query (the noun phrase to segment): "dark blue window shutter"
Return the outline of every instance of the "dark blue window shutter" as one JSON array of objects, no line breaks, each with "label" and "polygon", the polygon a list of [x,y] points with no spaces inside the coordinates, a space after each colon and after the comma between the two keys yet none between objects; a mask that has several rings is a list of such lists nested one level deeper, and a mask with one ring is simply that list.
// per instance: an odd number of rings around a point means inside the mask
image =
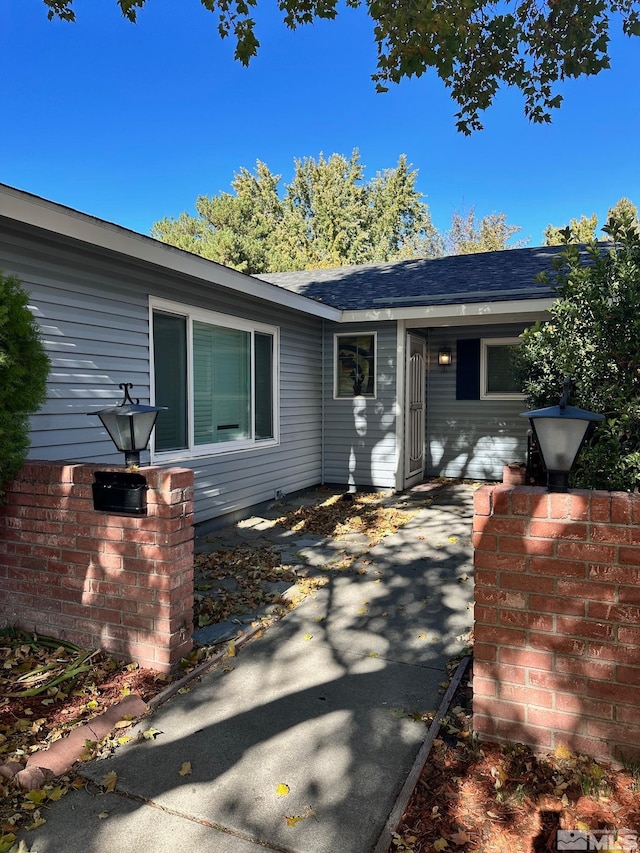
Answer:
[{"label": "dark blue window shutter", "polygon": [[480,399],[480,339],[461,339],[456,342],[457,346],[456,371],[456,399],[461,400]]}]

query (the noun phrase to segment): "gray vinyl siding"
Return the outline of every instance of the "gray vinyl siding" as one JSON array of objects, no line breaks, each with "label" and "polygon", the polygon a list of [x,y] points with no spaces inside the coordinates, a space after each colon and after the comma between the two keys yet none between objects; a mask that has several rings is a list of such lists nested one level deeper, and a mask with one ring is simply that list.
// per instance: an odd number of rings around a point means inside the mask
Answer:
[{"label": "gray vinyl siding", "polygon": [[110,277],[102,261],[81,266],[75,252],[57,250],[44,238],[34,239],[20,233],[7,233],[4,228],[0,230],[0,268],[19,277],[30,294],[30,306],[39,323],[51,363],[48,385],[48,398],[43,408],[31,419],[30,458],[56,460],[85,461],[109,464],[123,461],[97,419],[88,417],[90,411],[116,403],[122,396],[117,384],[125,381],[134,383],[134,393],[144,401],[149,400],[148,335],[148,311],[146,295],[121,270]]},{"label": "gray vinyl siding", "polygon": [[121,400],[120,382],[133,382],[133,395],[148,403],[150,396],[149,341],[149,295],[276,326],[280,329],[280,441],[278,445],[165,463],[195,468],[196,476],[195,500],[196,521],[204,521],[230,513],[240,513],[254,504],[273,499],[275,489],[288,493],[316,485],[321,481],[321,376],[322,320],[304,314],[141,263],[134,264],[105,251],[93,251],[85,245],[53,241],[45,234],[30,234],[17,228],[10,230],[0,223],[0,270],[18,275],[31,295],[30,305],[39,323],[52,363],[47,402],[31,423],[31,458],[110,464],[123,462],[97,418],[86,414]]},{"label": "gray vinyl siding", "polygon": [[[325,325],[324,352],[324,377],[325,436],[324,481],[329,483],[347,486],[395,489],[397,461],[396,442],[397,394],[397,335],[395,322],[344,324],[327,323]],[[334,333],[347,334],[377,332],[376,373],[376,398],[334,399]]]},{"label": "gray vinyl siding", "polygon": [[[461,339],[503,337],[516,337],[524,330],[522,325],[470,326],[430,330],[427,378],[426,432],[427,476],[440,476],[490,480],[501,480],[503,466],[514,461],[525,461],[528,421],[518,416],[525,409],[523,400],[456,400],[456,341]],[[448,369],[437,366],[438,350],[445,346],[451,349],[454,363]]]}]

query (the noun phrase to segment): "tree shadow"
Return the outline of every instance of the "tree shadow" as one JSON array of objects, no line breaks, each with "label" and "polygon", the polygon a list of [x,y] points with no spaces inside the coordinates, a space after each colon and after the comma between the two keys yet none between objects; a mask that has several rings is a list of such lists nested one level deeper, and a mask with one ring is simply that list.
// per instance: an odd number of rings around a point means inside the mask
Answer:
[{"label": "tree shadow", "polygon": [[[474,678],[474,713],[480,737],[506,747],[511,743],[525,744],[536,754],[585,755],[601,762],[617,764],[639,754],[640,742],[637,725],[621,725],[620,720],[637,718],[637,691],[633,683],[619,682],[630,674],[623,664],[635,655],[635,609],[623,606],[628,597],[637,597],[630,585],[634,570],[619,563],[617,543],[630,541],[630,518],[628,528],[620,505],[614,510],[615,493],[549,494],[545,488],[497,488],[493,491],[491,515],[477,514],[474,520],[476,583],[476,612]],[[573,826],[559,826],[554,811],[539,805],[542,824],[534,843],[536,851],[556,850],[556,829],[578,830],[581,813],[576,806],[582,792],[579,785],[574,793],[567,789],[573,811]],[[622,644],[626,624],[631,648]],[[559,813],[563,789],[555,788]],[[582,819],[595,820],[593,807]]]},{"label": "tree shadow", "polygon": [[[6,589],[13,594],[2,606],[2,618],[34,633],[49,633],[87,648],[101,648],[117,657],[157,663],[157,669],[168,668],[169,654],[155,653],[158,635],[157,624],[162,622],[171,596],[175,631],[191,636],[192,612],[186,601],[178,614],[178,590],[168,568],[174,564],[158,559],[161,543],[182,535],[187,542],[191,522],[184,516],[184,529],[168,532],[156,522],[163,521],[175,512],[161,491],[154,489],[147,516],[116,515],[94,510],[91,484],[96,464],[28,461],[9,493],[7,505],[0,509],[0,524],[7,537],[0,560],[8,573]],[[192,585],[186,572],[182,585],[191,595]],[[156,470],[152,476],[166,477],[166,473]]]},{"label": "tree shadow", "polygon": [[[85,775],[99,782],[109,769],[117,772],[120,792],[187,818],[229,828],[241,838],[255,839],[276,849],[308,851],[367,850],[373,846],[425,735],[419,714],[437,705],[439,684],[446,676],[446,661],[464,646],[460,636],[470,624],[470,585],[469,514],[462,501],[445,508],[444,496],[423,525],[410,523],[362,558],[367,574],[336,574],[328,584],[269,630],[264,637],[243,649],[233,671],[210,673],[187,694],[176,697],[139,730],[154,726],[162,732],[154,739],[118,749],[113,759],[83,768]],[[35,846],[50,839],[46,824],[29,836]],[[97,851],[109,828],[96,822],[93,842]],[[183,778],[178,774],[185,760],[191,762],[191,773]],[[287,796],[279,797],[275,789],[282,782],[290,788]],[[67,839],[67,851],[74,853],[73,839]]]}]

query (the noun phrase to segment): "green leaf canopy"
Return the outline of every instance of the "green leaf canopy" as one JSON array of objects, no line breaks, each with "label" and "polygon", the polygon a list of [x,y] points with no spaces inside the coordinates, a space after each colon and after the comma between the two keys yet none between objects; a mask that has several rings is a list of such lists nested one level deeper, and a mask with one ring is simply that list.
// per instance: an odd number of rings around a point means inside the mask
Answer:
[{"label": "green leaf canopy", "polygon": [[[433,70],[443,80],[458,108],[457,128],[466,135],[483,127],[479,115],[491,105],[500,86],[516,87],[523,93],[525,114],[535,123],[549,122],[552,110],[560,106],[563,97],[557,93],[557,84],[565,79],[597,74],[610,66],[610,28],[617,24],[628,37],[640,35],[639,0],[509,0],[504,3],[486,3],[481,0],[393,0],[366,0],[378,54],[378,68],[373,78],[379,91],[385,91],[389,85]],[[200,0],[201,4],[217,17],[219,37],[235,39],[235,58],[246,66],[260,48],[254,16],[259,0]],[[335,19],[339,11],[338,0],[278,0],[284,23],[290,30],[318,19]],[[69,21],[75,20],[72,0],[43,0],[50,19],[56,17]],[[124,16],[134,23],[146,0],[116,0]],[[356,8],[365,4],[361,0],[346,0],[346,6]]]}]

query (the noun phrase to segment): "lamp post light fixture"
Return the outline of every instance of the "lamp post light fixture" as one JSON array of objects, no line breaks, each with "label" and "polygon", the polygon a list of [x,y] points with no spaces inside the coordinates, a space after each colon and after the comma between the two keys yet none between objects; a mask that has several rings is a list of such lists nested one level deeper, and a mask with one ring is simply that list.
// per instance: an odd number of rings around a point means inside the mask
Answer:
[{"label": "lamp post light fixture", "polygon": [[126,467],[140,466],[140,452],[146,449],[159,412],[168,408],[140,404],[139,399],[133,400],[129,392],[133,385],[132,383],[120,383],[119,388],[123,390],[124,398],[119,405],[100,410],[90,414],[97,414],[115,445],[117,449],[125,454],[125,463]]},{"label": "lamp post light fixture", "polygon": [[565,377],[562,396],[559,405],[523,413],[520,415],[529,418],[534,436],[543,459],[547,474],[547,489],[552,492],[567,492],[569,477],[577,457],[583,445],[593,432],[596,423],[604,420],[604,415],[567,405],[571,386],[570,377]]}]

